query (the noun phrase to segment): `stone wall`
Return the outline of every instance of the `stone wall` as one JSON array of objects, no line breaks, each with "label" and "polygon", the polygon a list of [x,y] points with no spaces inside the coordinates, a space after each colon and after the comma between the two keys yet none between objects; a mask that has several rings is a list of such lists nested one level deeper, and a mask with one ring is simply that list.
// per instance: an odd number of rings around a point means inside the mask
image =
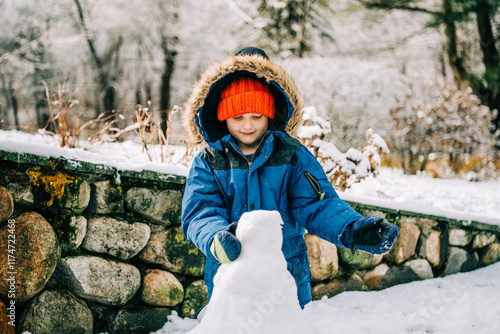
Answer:
[{"label": "stone wall", "polygon": [[474,270],[491,264],[500,260],[500,225],[489,224],[478,221],[464,220],[409,211],[371,205],[346,200],[351,206],[364,215],[377,215],[399,226],[399,236],[392,250],[387,255],[373,255],[357,251],[353,254],[350,250],[339,248],[312,235],[307,236],[307,241],[313,277],[312,293],[315,300],[326,296],[330,297],[344,291],[359,290],[366,291],[383,289],[394,285]]},{"label": "stone wall", "polygon": [[62,159],[52,159],[26,154],[0,152],[0,267],[0,305],[2,309],[0,324],[12,334],[14,329],[9,323],[16,323],[16,333],[27,331],[34,333],[147,333],[161,328],[173,310],[183,317],[193,317],[206,302],[206,291],[203,283],[204,255],[191,243],[184,238],[180,225],[182,193],[185,181],[185,177],[151,172],[120,171],[101,165]]},{"label": "stone wall", "polygon": [[[7,333],[29,331],[33,333],[147,333],[161,328],[173,311],[184,317],[193,317],[206,302],[206,292],[203,282],[204,255],[184,238],[180,225],[181,200],[185,177],[151,172],[120,171],[106,166],[64,159],[51,159],[39,156],[0,151],[0,275],[0,328]],[[313,277],[313,295],[315,299],[350,290],[375,290],[398,284],[470,270],[498,261],[500,257],[500,226],[431,216],[350,202],[352,206],[365,215],[376,214],[400,226],[400,236],[393,250],[383,257],[339,248],[312,235],[306,236]]]}]

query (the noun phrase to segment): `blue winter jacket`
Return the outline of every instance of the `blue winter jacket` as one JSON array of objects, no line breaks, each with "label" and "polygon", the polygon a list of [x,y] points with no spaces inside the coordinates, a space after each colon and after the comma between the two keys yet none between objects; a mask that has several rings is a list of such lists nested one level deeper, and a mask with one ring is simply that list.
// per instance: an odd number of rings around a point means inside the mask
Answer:
[{"label": "blue winter jacket", "polygon": [[[213,278],[220,265],[211,254],[209,248],[215,234],[224,229],[232,222],[237,222],[243,213],[254,210],[278,210],[283,220],[283,253],[288,263],[288,269],[296,281],[301,307],[311,301],[310,283],[311,275],[304,236],[305,230],[341,247],[350,247],[343,243],[342,236],[348,224],[363,217],[341,200],[329,182],[320,164],[307,148],[287,133],[293,133],[294,129],[287,125],[291,122],[298,125],[302,108],[301,99],[293,82],[282,70],[262,56],[232,56],[216,65],[203,76],[187,106],[187,118],[192,135],[200,141],[204,140],[208,145],[194,160],[187,181],[183,200],[182,223],[184,234],[206,255],[205,280],[210,296],[213,286]],[[264,137],[251,162],[246,159],[227,130],[215,120],[218,97],[225,86],[237,75],[250,75],[266,81],[276,98],[276,118]],[[219,128],[214,130],[216,124]]]}]

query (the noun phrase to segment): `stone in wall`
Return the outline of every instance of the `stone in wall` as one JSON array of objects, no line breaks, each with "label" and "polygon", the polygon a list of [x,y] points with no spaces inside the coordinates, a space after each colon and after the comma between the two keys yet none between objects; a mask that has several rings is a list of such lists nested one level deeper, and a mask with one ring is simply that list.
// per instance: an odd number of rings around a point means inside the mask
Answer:
[{"label": "stone in wall", "polygon": [[139,295],[140,300],[149,305],[156,306],[175,306],[181,303],[184,298],[184,288],[177,278],[172,274],[166,271],[155,269],[150,269],[145,272],[141,289]]},{"label": "stone in wall", "polygon": [[308,249],[308,256],[310,264],[312,277],[313,281],[319,281],[328,280],[334,278],[338,271],[338,262],[337,247],[333,244],[311,234],[306,234],[305,239]]},{"label": "stone in wall", "polygon": [[[35,212],[26,212],[11,221],[12,222],[0,227],[0,265],[0,296],[4,298],[8,295],[9,290],[12,276],[11,271],[16,272],[15,279],[15,286],[16,302],[20,304],[24,303],[40,292],[48,281],[54,270],[60,257],[60,246],[56,235],[51,225],[39,214]],[[9,261],[8,255],[15,256],[15,263]],[[15,238],[9,236],[15,234]],[[15,244],[9,241],[15,240]],[[14,246],[14,249],[8,245]]]},{"label": "stone in wall", "polygon": [[379,290],[387,288],[395,285],[402,284],[418,280],[421,278],[413,271],[411,267],[407,266],[390,266],[386,263],[382,263],[370,271],[364,274],[363,280],[368,288],[368,290]]},{"label": "stone in wall", "polygon": [[86,235],[87,227],[87,219],[83,216],[77,216],[70,214],[61,214],[53,217],[51,223],[60,241],[63,252],[68,252],[76,250],[81,245],[83,240]]},{"label": "stone in wall", "polygon": [[484,247],[494,242],[496,238],[494,233],[486,232],[480,232],[474,237],[473,244],[473,249],[479,249]]},{"label": "stone in wall", "polygon": [[371,215],[379,217],[385,219],[383,220],[387,220],[387,213],[384,212],[379,210],[370,210],[364,209],[366,210],[362,210],[362,212],[363,216],[367,216]]},{"label": "stone in wall", "polygon": [[452,246],[465,246],[469,245],[472,240],[473,236],[471,231],[457,228],[452,228],[449,232],[449,245]]},{"label": "stone in wall", "polygon": [[445,265],[445,268],[442,274],[444,276],[454,274],[460,272],[465,272],[477,269],[479,266],[479,259],[477,253],[470,253],[466,250],[461,248],[455,247],[450,247],[447,261]]},{"label": "stone in wall", "polygon": [[8,193],[6,188],[2,186],[0,186],[0,225],[5,221],[12,215],[14,208],[14,202],[10,194]]},{"label": "stone in wall", "polygon": [[79,213],[83,212],[88,205],[90,198],[90,185],[82,178],[78,176],[73,176],[60,173],[52,173],[35,170],[27,170],[26,172],[30,177],[31,182],[29,185],[25,184],[16,184],[12,183],[7,186],[7,190],[11,193],[15,203],[29,208],[38,209],[48,209],[54,212],[68,212]]},{"label": "stone in wall", "polygon": [[442,260],[441,255],[441,242],[440,240],[441,236],[441,232],[429,229],[424,229],[420,237],[420,244],[418,254],[421,257],[426,258],[433,267],[437,267],[441,265]]},{"label": "stone in wall", "polygon": [[185,298],[182,304],[181,309],[181,313],[182,317],[195,318],[198,314],[201,309],[208,303],[208,290],[203,280],[199,280],[190,284],[186,289]]},{"label": "stone in wall", "polygon": [[164,231],[152,234],[146,246],[136,257],[144,262],[160,265],[162,268],[174,273],[191,276],[203,276],[205,256],[196,246],[184,237],[181,226],[177,226]]},{"label": "stone in wall", "polygon": [[54,278],[60,286],[64,287],[79,297],[99,302],[105,305],[111,305],[120,306],[124,305],[135,295],[139,288],[141,283],[141,276],[139,270],[135,267],[129,264],[106,260],[102,258],[93,256],[74,256],[76,257],[61,258],[54,273]]},{"label": "stone in wall", "polygon": [[399,229],[399,234],[397,239],[392,249],[384,258],[388,261],[399,265],[414,255],[416,250],[416,246],[421,232],[419,228],[415,225],[411,223],[402,223]]},{"label": "stone in wall", "polygon": [[491,244],[490,244],[483,249],[482,250],[482,254],[480,263],[483,267],[484,266],[490,265],[498,261],[500,261],[500,243],[496,242]]},{"label": "stone in wall", "polygon": [[88,207],[88,212],[95,214],[104,214],[117,213],[123,211],[124,198],[121,186],[114,180],[107,180],[105,181],[98,181],[90,184],[91,188],[91,194],[90,201]]},{"label": "stone in wall", "polygon": [[[10,303],[6,308],[6,306],[2,300],[0,298],[0,333],[7,334],[15,334],[15,328],[16,328],[12,323],[13,320],[9,317],[7,317],[8,312],[10,314],[11,311],[7,311],[8,306],[14,308],[12,316],[16,316],[15,306],[10,306]],[[14,318],[14,324],[17,326],[18,322],[17,318]],[[8,323],[11,322],[11,324]]]},{"label": "stone in wall", "polygon": [[406,266],[410,267],[413,271],[421,280],[434,278],[434,276],[431,265],[430,264],[427,260],[423,259],[414,259],[416,260],[411,260],[404,263],[404,266]]},{"label": "stone in wall", "polygon": [[443,264],[445,257],[443,247],[441,240],[442,236],[441,227],[439,223],[435,220],[427,218],[407,216],[403,215],[400,220],[402,224],[405,223],[410,223],[414,224],[419,228],[421,232],[417,246],[418,248],[416,252],[419,257],[426,258],[433,267],[439,267]]},{"label": "stone in wall", "polygon": [[367,291],[367,287],[359,275],[355,274],[339,277],[325,283],[320,283],[314,286],[311,291],[313,300],[318,300],[325,296],[329,298],[334,296],[340,293],[348,291]]},{"label": "stone in wall", "polygon": [[153,190],[145,188],[131,188],[125,194],[126,207],[130,210],[138,213],[153,223],[168,226],[173,226],[180,225],[181,219],[182,195],[180,191],[174,190]]},{"label": "stone in wall", "polygon": [[342,266],[350,270],[359,270],[371,268],[375,266],[381,262],[384,257],[381,255],[373,255],[362,251],[356,250],[354,255],[350,249],[342,248],[338,247],[338,255]]},{"label": "stone in wall", "polygon": [[26,207],[35,207],[35,200],[34,195],[32,191],[32,187],[28,184],[21,184],[11,183],[7,185],[7,190],[13,199],[15,204]]},{"label": "stone in wall", "polygon": [[107,315],[106,318],[105,331],[109,334],[148,334],[156,331],[162,328],[168,320],[168,316],[171,316],[172,310],[165,308],[128,308],[126,309],[121,309],[112,313]]},{"label": "stone in wall", "polygon": [[130,223],[105,216],[91,218],[88,220],[86,236],[82,244],[82,248],[94,252],[108,254],[122,260],[126,260],[138,254],[146,245],[150,237],[150,230],[148,224],[138,223]]},{"label": "stone in wall", "polygon": [[76,297],[68,291],[64,290],[46,290],[31,300],[30,301],[23,312],[19,324],[20,331],[27,331],[33,333],[43,333],[72,334],[76,333],[85,334],[93,334],[93,318],[91,312],[86,303]]},{"label": "stone in wall", "polygon": [[417,217],[408,216],[402,215],[400,221],[402,223],[410,223],[415,225],[422,231],[429,229],[439,230],[439,223],[435,220],[427,218]]}]

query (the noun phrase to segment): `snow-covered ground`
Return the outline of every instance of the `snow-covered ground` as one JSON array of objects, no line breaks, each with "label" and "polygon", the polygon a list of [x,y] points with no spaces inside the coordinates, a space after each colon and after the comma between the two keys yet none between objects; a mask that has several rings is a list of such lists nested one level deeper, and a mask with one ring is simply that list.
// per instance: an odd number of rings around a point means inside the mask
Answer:
[{"label": "snow-covered ground", "polygon": [[376,177],[370,177],[353,185],[343,193],[339,192],[340,196],[345,200],[359,201],[368,204],[383,206],[454,218],[475,220],[492,224],[500,225],[500,180],[473,182],[457,179],[437,179],[429,177],[413,175],[405,175],[400,171],[382,167],[380,174]]},{"label": "snow-covered ground", "polygon": [[[331,298],[312,302],[306,308],[304,312],[321,334],[398,334],[407,333],[422,334],[426,333],[443,334],[462,334],[469,333],[492,334],[500,333],[500,263],[471,272],[452,275],[442,278],[438,278],[395,286],[381,291],[363,292],[345,292]],[[200,323],[196,320],[179,318],[177,315],[172,315],[162,329],[155,334],[183,334]]]},{"label": "snow-covered ground", "polygon": [[[346,292],[329,299],[312,302],[304,312],[320,333],[379,334],[422,333],[450,334],[471,333],[493,334],[500,332],[500,262],[491,266],[472,272],[401,285],[377,292]],[[395,208],[446,215],[452,217],[463,217],[500,225],[500,181],[469,182],[461,180],[446,180],[404,175],[391,169],[383,168],[379,176],[364,180],[345,192],[340,192],[340,196],[345,199],[379,205],[386,204]],[[146,154],[142,153],[140,143],[129,141],[118,144],[106,144],[99,146],[89,146],[87,150],[79,149],[73,150],[60,148],[54,140],[40,135],[30,135],[17,131],[0,131],[0,150],[37,154],[53,157],[63,157],[108,165],[119,169],[148,170],[186,175],[188,168],[177,163],[183,154],[183,148],[170,150],[172,164],[150,162]],[[172,314],[169,322],[155,334],[179,334],[187,332],[200,323],[196,320],[184,319]]]}]

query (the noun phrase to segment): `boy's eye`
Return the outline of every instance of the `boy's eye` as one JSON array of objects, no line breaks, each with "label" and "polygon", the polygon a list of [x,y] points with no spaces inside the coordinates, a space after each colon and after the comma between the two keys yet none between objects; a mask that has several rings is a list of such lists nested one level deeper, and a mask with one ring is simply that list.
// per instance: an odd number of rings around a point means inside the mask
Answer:
[{"label": "boy's eye", "polygon": [[253,115],[252,117],[255,119],[259,119],[263,116],[259,114],[260,115]]},{"label": "boy's eye", "polygon": [[238,116],[234,117],[234,119],[239,120],[243,118],[243,116]]}]

